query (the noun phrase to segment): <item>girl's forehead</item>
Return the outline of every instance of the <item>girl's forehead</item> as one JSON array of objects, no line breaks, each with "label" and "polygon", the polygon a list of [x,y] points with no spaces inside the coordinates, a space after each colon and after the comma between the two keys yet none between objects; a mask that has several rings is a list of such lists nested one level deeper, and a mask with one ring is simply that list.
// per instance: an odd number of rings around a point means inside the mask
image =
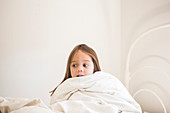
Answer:
[{"label": "girl's forehead", "polygon": [[80,59],[88,60],[91,59],[91,55],[90,57],[89,54],[86,52],[79,50],[76,52],[75,53],[72,58],[71,60],[75,60]]},{"label": "girl's forehead", "polygon": [[73,57],[77,55],[84,55],[89,56],[87,52],[80,50],[79,50],[75,52],[73,56]]}]

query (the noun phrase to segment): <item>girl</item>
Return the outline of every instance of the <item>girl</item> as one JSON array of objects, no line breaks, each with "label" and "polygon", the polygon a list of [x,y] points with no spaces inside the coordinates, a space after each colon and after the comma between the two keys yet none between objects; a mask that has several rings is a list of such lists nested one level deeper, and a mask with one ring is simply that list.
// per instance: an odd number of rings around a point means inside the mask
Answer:
[{"label": "girl", "polygon": [[[67,63],[66,73],[63,81],[52,91],[50,105],[51,109],[57,113],[65,112],[70,113],[122,113],[122,111],[124,111],[130,113],[141,113],[141,109],[138,103],[136,102],[123,85],[117,78],[112,75],[108,73],[102,72],[100,68],[98,59],[96,54],[94,50],[86,45],[84,44],[80,44],[75,47],[71,52]],[[84,76],[86,77],[81,77]]]},{"label": "girl", "polygon": [[73,48],[73,49],[70,54],[68,59],[66,71],[65,76],[62,82],[52,91],[51,90],[51,94],[52,92],[51,97],[59,85],[63,83],[66,79],[73,77],[78,77],[83,76],[90,75],[98,71],[101,71],[101,68],[100,67],[98,58],[96,52],[91,48],[85,44],[80,44]]}]

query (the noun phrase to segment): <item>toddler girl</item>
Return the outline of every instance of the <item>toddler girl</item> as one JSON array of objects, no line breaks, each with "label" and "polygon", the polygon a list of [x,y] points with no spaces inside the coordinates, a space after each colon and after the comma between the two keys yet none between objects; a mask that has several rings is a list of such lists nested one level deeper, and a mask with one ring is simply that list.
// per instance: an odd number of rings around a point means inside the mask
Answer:
[{"label": "toddler girl", "polygon": [[101,68],[100,67],[98,58],[96,52],[91,48],[85,44],[80,44],[73,48],[73,49],[70,54],[68,59],[66,71],[65,76],[62,82],[52,91],[50,92],[52,92],[51,97],[59,85],[63,83],[66,79],[74,77],[79,77],[93,74],[94,73],[97,71],[101,71]]}]

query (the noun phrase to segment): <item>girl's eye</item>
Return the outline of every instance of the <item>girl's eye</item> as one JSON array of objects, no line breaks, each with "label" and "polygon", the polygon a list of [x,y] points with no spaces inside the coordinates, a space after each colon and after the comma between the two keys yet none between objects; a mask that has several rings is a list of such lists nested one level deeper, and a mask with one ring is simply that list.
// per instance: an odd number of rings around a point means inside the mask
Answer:
[{"label": "girl's eye", "polygon": [[89,65],[87,64],[83,64],[84,67],[87,67]]},{"label": "girl's eye", "polygon": [[74,67],[77,67],[77,65],[75,64],[71,65]]}]

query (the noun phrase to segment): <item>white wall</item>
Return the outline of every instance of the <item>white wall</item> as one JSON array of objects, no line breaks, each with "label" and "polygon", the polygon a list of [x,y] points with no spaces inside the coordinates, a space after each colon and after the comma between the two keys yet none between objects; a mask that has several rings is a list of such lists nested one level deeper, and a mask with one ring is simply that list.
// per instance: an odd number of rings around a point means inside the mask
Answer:
[{"label": "white wall", "polygon": [[[121,2],[121,23],[122,27],[121,32],[121,43],[122,47],[121,51],[122,61],[122,71],[123,78],[129,74],[128,82],[129,80],[129,91],[131,94],[137,101],[141,105],[143,112],[152,113],[170,113],[170,96],[169,98],[170,92],[170,55],[170,0],[131,0],[127,1],[123,0]],[[129,50],[132,50],[131,55],[128,66],[128,74],[125,71],[127,65],[125,65],[127,58]],[[129,48],[133,47],[133,49]]]},{"label": "white wall", "polygon": [[0,0],[0,96],[7,97],[16,97],[41,98],[45,103],[49,104],[49,94],[48,92],[57,86],[64,76],[67,58],[71,50],[76,44],[85,43],[95,49],[99,57],[101,66],[103,71],[109,72],[120,78],[120,30],[120,0],[104,0],[106,1],[98,0],[50,0]]}]

